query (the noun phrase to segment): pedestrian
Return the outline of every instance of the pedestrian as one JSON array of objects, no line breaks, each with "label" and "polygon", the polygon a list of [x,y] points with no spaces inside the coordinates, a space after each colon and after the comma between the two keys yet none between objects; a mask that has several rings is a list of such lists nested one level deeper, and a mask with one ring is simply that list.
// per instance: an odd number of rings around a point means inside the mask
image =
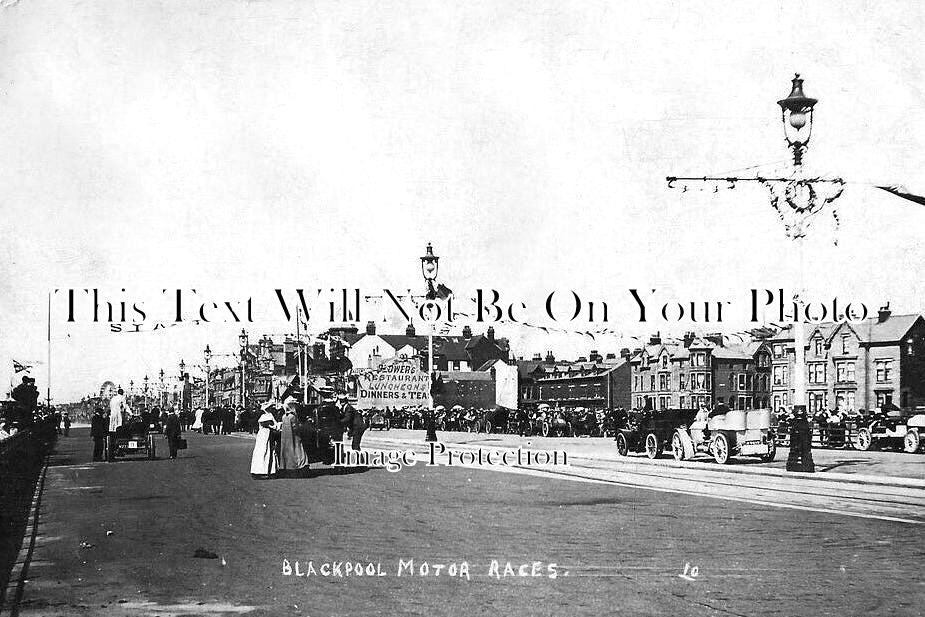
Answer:
[{"label": "pedestrian", "polygon": [[125,423],[127,414],[129,409],[125,398],[123,389],[119,388],[116,395],[110,399],[109,432],[113,437],[117,430]]},{"label": "pedestrian", "polygon": [[812,428],[807,417],[805,405],[794,405],[793,410],[793,417],[791,422],[790,447],[788,459],[786,467],[787,471],[805,472],[814,473],[814,465],[811,452],[812,446]]},{"label": "pedestrian", "polygon": [[361,439],[366,429],[366,425],[362,413],[349,404],[348,397],[344,394],[338,395],[338,404],[340,415],[340,422],[348,432],[348,436],[352,437],[351,449],[357,451],[361,451]]},{"label": "pedestrian", "polygon": [[96,406],[91,421],[91,429],[90,433],[94,443],[93,456],[93,462],[102,461],[105,441],[107,430],[106,420],[103,414],[103,408]]},{"label": "pedestrian", "polygon": [[69,432],[71,425],[71,420],[68,412],[66,410],[63,415],[63,419],[62,420],[64,428],[64,436],[69,436]]},{"label": "pedestrian", "polygon": [[179,447],[179,443],[182,435],[182,429],[180,421],[175,409],[171,408],[166,418],[164,431],[168,444],[170,459],[176,459]]},{"label": "pedestrian", "polygon": [[259,428],[253,452],[250,473],[254,479],[267,479],[272,477],[277,473],[278,463],[273,445],[273,433],[278,431],[280,426],[272,412],[272,403],[266,403],[262,408],[263,412],[257,422]]},{"label": "pedestrian", "polygon": [[191,426],[191,430],[202,433],[204,432],[203,425],[203,418],[205,411],[202,407],[196,409],[195,416],[195,420]]},{"label": "pedestrian", "polygon": [[304,449],[299,430],[299,422],[296,412],[295,401],[290,399],[290,403],[286,407],[281,421],[280,438],[279,476],[297,477],[309,469],[309,462]]}]

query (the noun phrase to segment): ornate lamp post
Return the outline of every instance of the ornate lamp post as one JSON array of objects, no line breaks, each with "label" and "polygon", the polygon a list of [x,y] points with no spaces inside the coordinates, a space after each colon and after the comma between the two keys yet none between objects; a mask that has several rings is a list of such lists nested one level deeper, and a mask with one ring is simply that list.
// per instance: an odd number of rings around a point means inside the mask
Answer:
[{"label": "ornate lamp post", "polygon": [[[799,264],[798,269],[799,283],[794,299],[793,329],[795,352],[795,360],[793,376],[794,394],[792,406],[806,406],[806,391],[805,332],[804,327],[805,303],[802,297],[804,284],[803,243],[807,230],[815,215],[840,196],[844,187],[844,181],[840,178],[806,177],[803,172],[802,159],[811,138],[814,109],[819,100],[805,96],[803,89],[803,81],[797,73],[792,81],[790,95],[776,102],[780,107],[785,139],[792,152],[794,166],[790,175],[785,174],[775,177],[725,177],[713,176],[691,177],[666,177],[670,189],[680,182],[685,192],[689,182],[702,182],[714,184],[714,193],[722,186],[734,188],[737,182],[757,182],[767,187],[771,197],[771,204],[784,226],[787,237],[794,241]],[[833,208],[832,213],[837,231],[839,221],[837,213]]]},{"label": "ornate lamp post", "polygon": [[245,330],[243,328],[239,336],[241,371],[241,406],[246,409],[245,369],[246,354],[248,346],[248,336]]},{"label": "ornate lamp post", "polygon": [[[434,255],[432,245],[428,243],[426,249],[426,254],[420,258],[423,276],[428,288],[426,296],[427,300],[433,301],[438,297],[434,284],[438,273],[439,257]],[[429,405],[430,409],[425,425],[427,430],[426,441],[437,441],[435,430],[434,403],[433,393],[431,393]],[[428,334],[428,372],[431,383],[431,392],[433,391],[434,377],[433,346],[433,340],[434,324],[431,324]]]},{"label": "ornate lamp post", "polygon": [[179,364],[179,403],[181,411],[185,411],[185,371],[186,365],[182,358]]},{"label": "ornate lamp post", "polygon": [[158,402],[160,407],[166,407],[167,403],[166,401],[165,378],[165,374],[163,369],[160,369],[159,374],[159,387]]},{"label": "ornate lamp post", "polygon": [[210,361],[212,354],[211,350],[208,344],[207,344],[204,351],[205,367],[206,378],[205,381],[205,407],[209,409],[210,403],[209,393],[210,381]]},{"label": "ornate lamp post", "polygon": [[149,378],[146,374],[143,379],[143,401],[145,412],[148,408],[148,396],[149,382]]},{"label": "ornate lamp post", "polygon": [[803,81],[798,73],[793,77],[791,93],[785,98],[777,101],[782,111],[782,121],[784,126],[785,138],[793,153],[794,166],[798,167],[802,165],[802,154],[806,150],[812,133],[813,111],[817,99],[806,97],[803,92]]}]

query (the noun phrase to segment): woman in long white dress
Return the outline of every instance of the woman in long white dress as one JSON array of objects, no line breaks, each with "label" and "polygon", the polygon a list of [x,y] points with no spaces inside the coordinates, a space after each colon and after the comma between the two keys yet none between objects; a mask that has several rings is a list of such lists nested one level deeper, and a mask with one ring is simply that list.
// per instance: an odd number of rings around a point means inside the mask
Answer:
[{"label": "woman in long white dress", "polygon": [[190,429],[201,433],[203,429],[203,422],[204,408],[198,408],[195,413],[195,419],[193,424]]},{"label": "woman in long white dress", "polygon": [[259,429],[256,436],[256,440],[253,452],[250,473],[256,479],[267,479],[276,474],[278,466],[277,455],[273,448],[272,439],[273,431],[279,430],[280,426],[273,414],[270,407],[266,407],[258,420]]}]

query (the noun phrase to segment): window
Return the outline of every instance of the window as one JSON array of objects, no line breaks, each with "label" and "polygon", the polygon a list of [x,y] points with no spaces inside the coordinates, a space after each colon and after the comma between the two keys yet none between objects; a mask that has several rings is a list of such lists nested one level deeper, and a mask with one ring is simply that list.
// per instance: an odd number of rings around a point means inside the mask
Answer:
[{"label": "window", "polygon": [[773,385],[777,386],[786,385],[788,382],[788,367],[782,366],[774,366],[773,369]]},{"label": "window", "polygon": [[778,343],[773,345],[772,349],[773,357],[776,358],[781,358],[784,356],[783,349],[783,345]]},{"label": "window", "polygon": [[814,341],[814,352],[816,356],[823,356],[823,342],[821,338],[816,338]]},{"label": "window", "polygon": [[907,355],[912,356],[914,356],[914,340],[911,338],[906,341],[906,347]]},{"label": "window", "polygon": [[856,393],[853,391],[848,391],[844,392],[840,392],[836,394],[836,405],[838,409],[843,411],[848,410],[852,411],[855,409],[856,399]]},{"label": "window", "polygon": [[748,376],[747,374],[738,374],[738,382],[737,384],[738,390],[744,390],[748,389]]},{"label": "window", "polygon": [[851,361],[846,361],[836,363],[837,382],[855,382],[855,362]]},{"label": "window", "polygon": [[666,373],[660,373],[659,378],[659,390],[662,391],[670,390],[670,374]]},{"label": "window", "polygon": [[706,354],[703,352],[698,352],[691,355],[691,362],[692,366],[704,366],[705,364]]},{"label": "window", "polygon": [[758,357],[758,367],[770,367],[770,359],[769,355],[765,353],[761,353]]},{"label": "window", "polygon": [[659,400],[659,409],[668,409],[670,406],[671,396],[660,396],[658,400]]},{"label": "window", "polygon": [[737,408],[741,410],[748,410],[752,409],[752,398],[747,396],[738,396],[737,401]]},{"label": "window", "polygon": [[892,402],[892,393],[888,392],[879,392],[876,394],[877,404],[878,407],[882,407],[887,404]]},{"label": "window", "polygon": [[650,390],[653,391],[655,390],[655,375],[651,375],[650,378]]},{"label": "window", "polygon": [[892,370],[893,360],[875,360],[876,374],[876,381],[879,383],[884,383],[892,381]]},{"label": "window", "polygon": [[826,367],[825,363],[818,362],[808,363],[808,382],[812,384],[824,384],[826,381]]},{"label": "window", "polygon": [[827,408],[827,394],[819,392],[808,393],[808,409],[809,413],[815,413]]},{"label": "window", "polygon": [[842,354],[846,354],[849,353],[848,345],[849,337],[848,335],[843,335],[841,341],[842,339],[842,351],[841,349]]},{"label": "window", "polygon": [[668,368],[668,357],[667,355],[663,355],[661,359],[661,368],[666,369]]},{"label": "window", "polygon": [[684,390],[686,389],[686,376],[683,372],[679,376],[679,390],[683,391]]}]

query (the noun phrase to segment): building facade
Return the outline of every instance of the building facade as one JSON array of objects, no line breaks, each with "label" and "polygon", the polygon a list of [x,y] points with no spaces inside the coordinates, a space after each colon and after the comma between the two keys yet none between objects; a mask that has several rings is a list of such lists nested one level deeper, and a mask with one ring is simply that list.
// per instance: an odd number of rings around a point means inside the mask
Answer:
[{"label": "building facade", "polygon": [[[823,409],[839,408],[846,411],[871,410],[889,403],[905,408],[925,405],[925,319],[920,315],[893,315],[887,306],[880,309],[877,316],[856,324],[845,322],[831,322],[807,325],[805,356],[806,368],[807,409],[811,414]],[[768,341],[772,351],[772,407],[778,409],[792,405],[794,398],[795,349],[792,328],[788,327]]]},{"label": "building facade", "polygon": [[635,409],[645,408],[647,402],[655,409],[711,407],[722,402],[733,409],[747,409],[768,408],[771,397],[771,351],[763,340],[748,340],[742,336],[730,337],[714,333],[700,338],[689,332],[681,339],[667,339],[663,341],[659,335],[651,337],[648,344],[636,352],[630,360],[631,372],[632,404]]}]

